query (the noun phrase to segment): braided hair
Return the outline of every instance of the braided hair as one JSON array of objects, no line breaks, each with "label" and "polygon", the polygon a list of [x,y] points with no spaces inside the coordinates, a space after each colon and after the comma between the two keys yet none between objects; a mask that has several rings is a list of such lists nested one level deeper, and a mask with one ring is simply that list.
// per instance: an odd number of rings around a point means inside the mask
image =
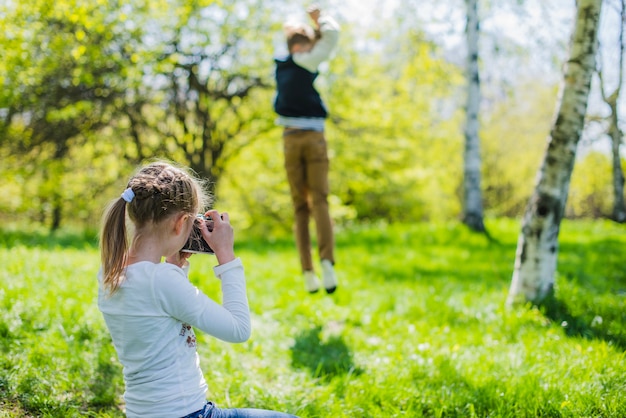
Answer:
[{"label": "braided hair", "polygon": [[166,162],[153,162],[139,170],[128,182],[127,189],[120,198],[112,200],[104,214],[100,238],[101,259],[103,268],[103,282],[106,289],[112,294],[119,288],[124,279],[123,272],[127,262],[129,245],[126,223],[126,213],[138,231],[149,224],[157,225],[172,216],[182,212],[194,214],[211,204],[211,198],[205,191],[203,182],[185,170]]}]

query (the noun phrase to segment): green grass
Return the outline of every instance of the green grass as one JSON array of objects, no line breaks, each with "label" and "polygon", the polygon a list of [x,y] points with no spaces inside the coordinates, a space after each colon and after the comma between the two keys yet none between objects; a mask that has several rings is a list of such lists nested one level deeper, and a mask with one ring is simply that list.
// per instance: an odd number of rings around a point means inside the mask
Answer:
[{"label": "green grass", "polygon": [[[556,298],[544,308],[523,307],[509,310],[504,307],[513,267],[519,223],[511,220],[487,220],[487,227],[498,242],[491,242],[456,223],[360,226],[337,231],[337,268],[341,284],[336,294],[305,294],[291,237],[243,240],[245,232],[238,232],[237,251],[246,265],[253,324],[253,337],[245,344],[231,345],[198,333],[199,349],[212,400],[223,406],[247,406],[281,410],[308,417],[626,417],[626,260],[624,227],[608,222],[564,222],[561,231]],[[0,417],[70,417],[74,416],[123,417],[121,368],[97,308],[95,278],[98,267],[98,250],[92,233],[64,233],[53,236],[37,231],[20,233],[6,229],[0,234]],[[191,280],[213,297],[219,298],[219,284],[212,276],[213,256],[193,256]]]}]

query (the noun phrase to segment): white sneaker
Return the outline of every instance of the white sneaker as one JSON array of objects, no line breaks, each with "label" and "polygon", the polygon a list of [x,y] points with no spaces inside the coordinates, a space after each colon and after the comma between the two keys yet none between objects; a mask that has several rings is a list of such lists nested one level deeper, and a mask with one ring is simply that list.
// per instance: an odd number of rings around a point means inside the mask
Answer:
[{"label": "white sneaker", "polygon": [[317,276],[314,271],[304,271],[304,276],[306,288],[309,293],[316,293],[319,289],[319,280]]},{"label": "white sneaker", "polygon": [[321,262],[323,277],[323,282],[325,290],[329,294],[333,293],[337,287],[337,280],[332,262],[329,260],[324,259]]}]

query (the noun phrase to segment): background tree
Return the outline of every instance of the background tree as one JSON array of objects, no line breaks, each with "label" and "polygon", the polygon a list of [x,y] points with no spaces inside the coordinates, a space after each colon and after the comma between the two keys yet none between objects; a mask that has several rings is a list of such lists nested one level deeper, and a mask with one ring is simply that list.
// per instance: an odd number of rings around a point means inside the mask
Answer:
[{"label": "background tree", "polygon": [[125,61],[132,60],[133,47],[138,43],[138,32],[124,25],[125,15],[118,9],[111,9],[104,3],[89,3],[71,0],[50,3],[46,1],[20,2],[13,5],[8,19],[3,19],[4,39],[0,46],[3,59],[1,71],[4,90],[0,104],[5,113],[1,142],[9,151],[12,157],[4,161],[36,189],[36,199],[30,202],[39,208],[38,217],[49,220],[51,229],[60,227],[64,200],[70,197],[62,186],[64,173],[70,171],[73,163],[70,159],[71,148],[84,145],[84,134],[100,130],[108,122],[112,105],[123,96],[126,72]]},{"label": "background tree", "polygon": [[335,156],[330,176],[340,200],[353,207],[360,219],[383,219],[410,220],[457,216],[459,209],[456,193],[459,187],[462,161],[461,153],[462,139],[458,131],[460,113],[451,105],[462,82],[462,70],[447,62],[441,49],[423,33],[418,26],[397,32],[390,48],[371,53],[342,54],[334,60],[332,74],[338,74],[328,93],[332,122],[329,127],[331,144]]},{"label": "background tree", "polygon": [[[282,20],[295,16],[305,19],[304,5],[276,0],[249,0],[232,5],[211,1],[124,0],[79,7],[71,1],[20,3],[18,8],[0,4],[0,47],[4,56],[0,68],[0,156],[1,194],[14,197],[0,201],[0,215],[3,220],[52,219],[51,191],[58,191],[64,220],[94,226],[106,201],[125,185],[120,183],[141,159],[164,157],[191,166],[214,181],[219,206],[228,208],[239,228],[284,229],[289,206],[288,189],[283,173],[280,130],[274,127],[272,73],[274,48],[284,46]],[[368,18],[368,8],[356,14],[357,7],[341,4],[326,7],[343,23],[339,52],[322,71],[316,82],[332,112],[327,126],[331,151],[331,209],[338,226],[369,220],[392,222],[457,219],[463,215],[463,112],[466,95],[464,77],[464,11],[460,3],[410,2],[400,5],[386,3]],[[488,4],[481,22],[481,130],[483,202],[487,216],[519,216],[532,191],[531,178],[541,158],[539,131],[548,129],[555,100],[550,53],[561,56],[557,18],[547,27],[523,14],[523,3],[515,3],[516,28],[526,34],[524,43],[500,25],[500,17],[511,10],[503,5]],[[68,71],[53,71],[54,65],[87,48],[80,61],[86,75],[113,63],[117,66],[97,92],[113,98],[104,105],[103,99],[83,100],[79,107],[95,116],[90,124],[82,123],[80,132],[67,140],[67,153],[53,178],[44,176],[53,144],[35,145],[25,124],[38,105],[26,103],[15,113],[23,88],[45,88],[38,74],[49,73],[66,85]],[[64,17],[86,22],[85,27],[102,20],[105,34],[98,44],[87,44],[90,38],[63,34],[63,48],[46,48],[40,60],[27,60],[32,52],[41,49],[39,39],[28,35],[45,25],[40,10],[61,10]],[[570,200],[575,214],[592,202],[578,185]],[[542,27],[544,39],[529,44]],[[80,112],[64,113],[67,122]],[[540,5],[555,13],[552,3]],[[539,61],[541,77],[534,72]]]},{"label": "background tree", "polygon": [[550,85],[539,85],[533,80],[519,80],[519,87],[506,96],[506,99],[492,105],[491,109],[482,113],[481,146],[483,150],[483,163],[482,180],[485,209],[488,217],[497,216],[520,217],[533,191],[533,180],[540,166],[546,134],[550,129],[558,93],[555,87]]},{"label": "background tree", "polygon": [[465,109],[466,117],[464,132],[465,142],[464,154],[463,207],[463,222],[475,231],[484,232],[485,228],[483,218],[483,202],[481,186],[481,168],[482,164],[480,150],[479,125],[480,99],[480,81],[478,60],[479,56],[478,44],[479,30],[479,20],[477,0],[465,0],[467,15],[466,31],[467,59],[466,75],[467,91],[467,100]]},{"label": "background tree", "polygon": [[[80,189],[98,190],[116,180],[115,170],[127,170],[141,160],[155,157],[168,158],[189,166],[216,184],[229,159],[271,126],[271,93],[265,90],[271,78],[270,65],[259,64],[271,61],[270,41],[271,9],[253,1],[222,7],[214,2],[153,2],[146,4],[139,0],[87,3],[73,0],[52,3],[40,1],[24,3],[5,9],[0,22],[4,30],[1,45],[5,58],[0,69],[0,77],[6,87],[0,97],[2,145],[7,157],[3,168],[18,182],[22,204],[12,203],[11,207],[33,212],[56,228],[60,225],[63,209],[75,211],[74,195],[81,193]],[[89,179],[89,171],[103,167],[107,175]],[[77,174],[84,180],[82,185],[77,182]]]},{"label": "background tree", "polygon": [[[136,155],[140,160],[151,155],[160,155],[188,165],[200,175],[210,179],[213,186],[217,184],[229,159],[273,126],[267,114],[271,111],[269,93],[271,78],[270,65],[272,52],[268,47],[271,42],[272,25],[276,25],[275,19],[262,1],[249,1],[229,4],[211,2],[179,2],[175,5],[165,3],[162,14],[151,13],[152,27],[148,35],[159,41],[151,52],[155,64],[146,63],[146,77],[149,81],[149,95],[137,95],[137,101],[128,104],[128,116],[136,146]],[[152,138],[163,138],[159,142]]]},{"label": "background tree", "polygon": [[520,299],[540,303],[553,292],[558,250],[558,234],[567,199],[570,179],[576,155],[576,150],[583,128],[591,79],[595,66],[598,26],[602,0],[580,0],[572,38],[570,56],[564,68],[564,79],[559,108],[550,136],[542,165],[538,173],[536,187],[525,212],[519,237],[513,276],[507,303],[512,304]]},{"label": "background tree", "polygon": [[[610,109],[609,124],[607,132],[611,142],[612,164],[612,180],[613,188],[612,192],[613,198],[612,219],[617,222],[621,223],[626,222],[626,206],[624,196],[624,174],[621,162],[621,157],[620,150],[624,135],[619,125],[619,118],[618,105],[622,87],[624,67],[624,26],[626,23],[626,0],[615,1],[617,11],[620,17],[618,55],[618,69],[615,86],[611,92],[610,87],[610,82],[605,74],[602,62],[602,52],[599,58],[598,73],[600,80],[600,84],[599,88],[603,99]],[[615,4],[609,1],[608,6],[611,7]]]}]

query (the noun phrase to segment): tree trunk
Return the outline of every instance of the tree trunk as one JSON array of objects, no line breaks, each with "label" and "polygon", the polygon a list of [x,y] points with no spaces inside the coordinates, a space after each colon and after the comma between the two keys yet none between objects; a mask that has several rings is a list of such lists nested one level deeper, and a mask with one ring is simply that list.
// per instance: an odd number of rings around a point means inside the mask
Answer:
[{"label": "tree trunk", "polygon": [[480,103],[480,82],[478,64],[478,46],[479,22],[477,8],[477,0],[466,0],[467,14],[466,40],[467,44],[467,82],[468,88],[466,110],[466,120],[464,132],[465,139],[464,162],[464,207],[463,222],[473,230],[481,232],[485,231],[483,219],[483,208],[481,186],[481,164],[478,115]]},{"label": "tree trunk", "polygon": [[524,216],[518,242],[513,275],[507,304],[525,301],[539,303],[552,294],[553,290],[557,262],[559,229],[567,198],[571,175],[575,160],[577,146],[583,129],[591,78],[594,71],[597,46],[597,34],[601,5],[601,0],[578,0],[578,8],[575,27],[570,46],[570,57],[564,68],[564,80],[561,92],[560,105],[550,135],[543,162],[539,170],[535,187]]},{"label": "tree trunk", "polygon": [[[608,97],[605,95],[603,86],[601,84],[601,89],[605,102],[611,107],[611,118],[608,132],[611,139],[612,146],[613,174],[613,191],[614,196],[612,217],[614,221],[621,223],[626,222],[626,205],[624,199],[624,175],[621,163],[620,148],[623,136],[623,133],[619,127],[618,120],[618,100],[621,93],[623,78],[624,38],[624,25],[626,22],[626,1],[622,0],[620,5],[621,7],[621,21],[619,41],[619,71],[618,84],[613,94]],[[603,76],[600,81],[604,81]]]},{"label": "tree trunk", "polygon": [[617,222],[622,223],[626,222],[626,207],[624,199],[624,175],[621,162],[620,149],[622,139],[624,135],[619,126],[618,104],[623,80],[624,36],[624,24],[626,21],[626,0],[621,0],[620,5],[621,22],[619,36],[619,57],[617,65],[619,69],[616,86],[612,93],[607,93],[609,83],[605,78],[604,72],[602,66],[603,62],[601,58],[598,73],[600,81],[600,92],[605,103],[610,107],[611,113],[607,132],[611,140],[612,158],[613,188],[613,204],[612,219]]},{"label": "tree trunk", "polygon": [[614,190],[613,212],[612,217],[614,221],[621,223],[626,222],[626,207],[624,199],[624,175],[621,163],[620,148],[623,135],[618,125],[617,106],[617,102],[614,102],[611,107],[612,111],[610,128],[609,129],[609,134],[611,138],[612,145],[613,175],[613,192]]}]

